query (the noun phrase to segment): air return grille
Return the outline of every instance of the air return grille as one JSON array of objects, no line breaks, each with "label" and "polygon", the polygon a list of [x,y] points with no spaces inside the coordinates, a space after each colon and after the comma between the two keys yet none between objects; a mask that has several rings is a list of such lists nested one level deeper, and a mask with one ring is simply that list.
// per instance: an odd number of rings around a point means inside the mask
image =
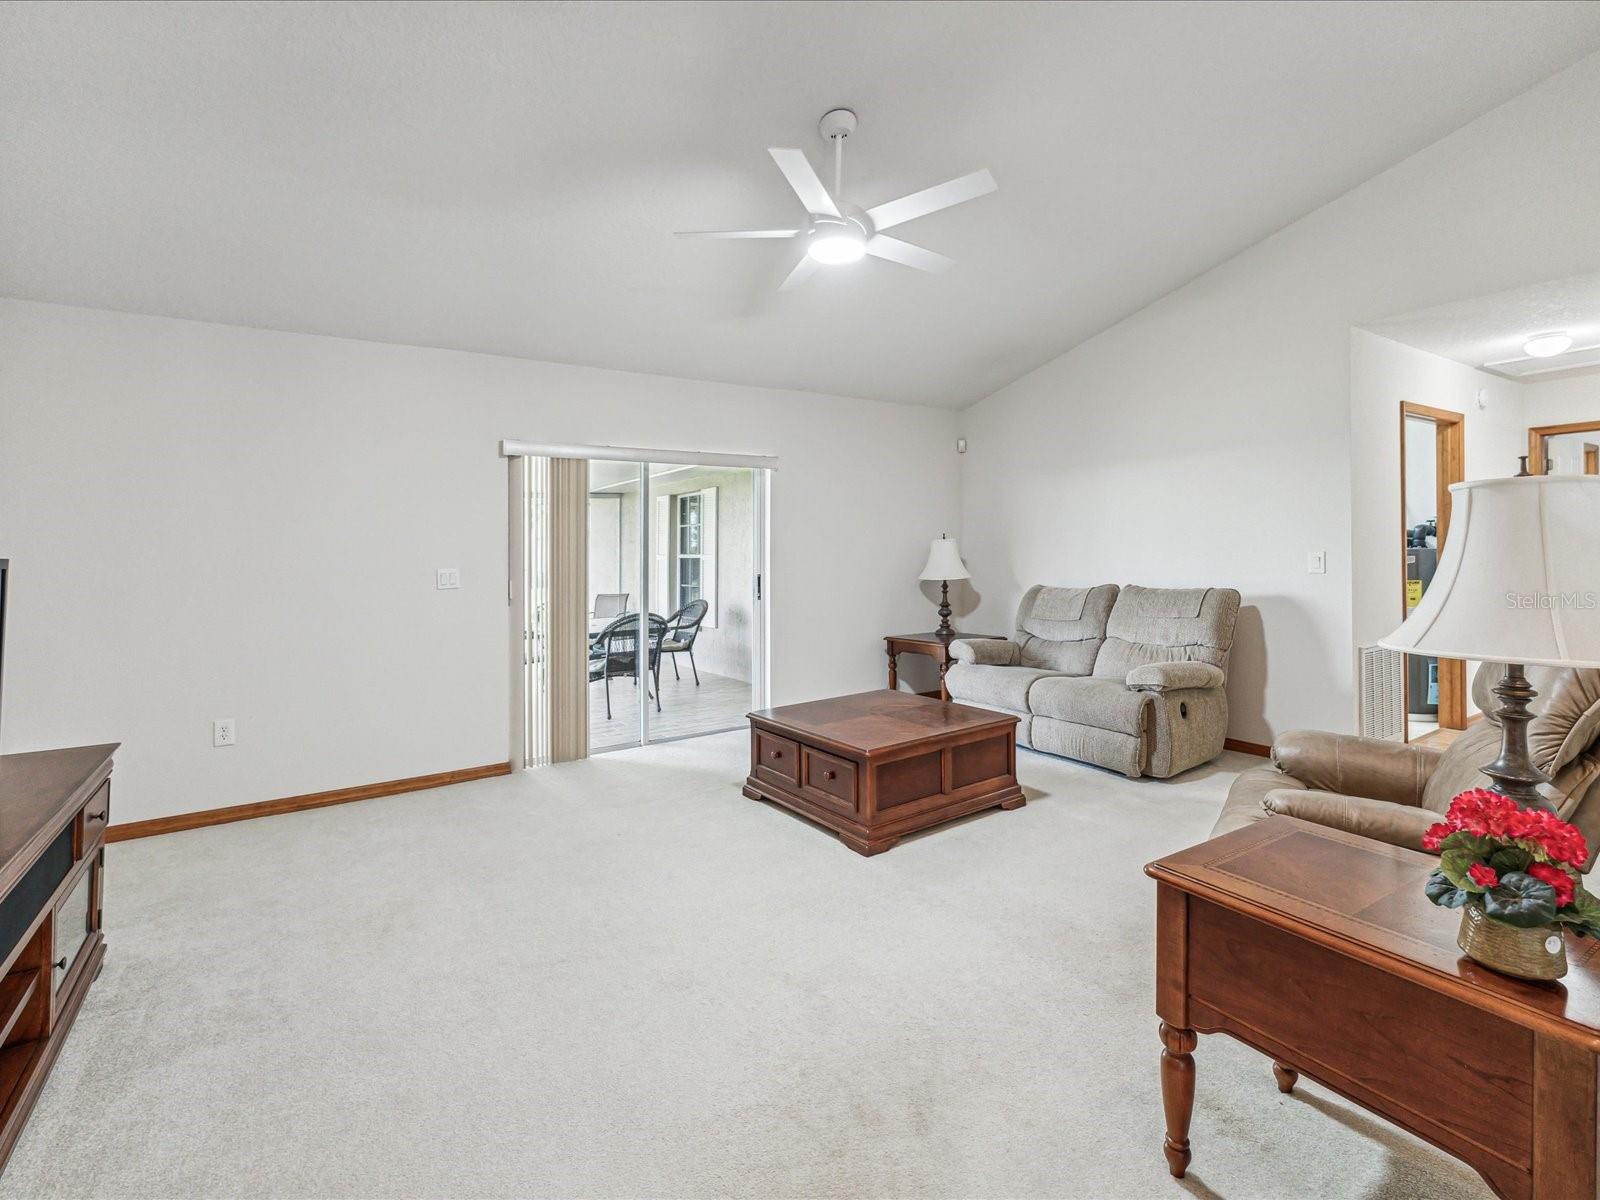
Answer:
[{"label": "air return grille", "polygon": [[1406,734],[1404,695],[1405,658],[1401,653],[1373,645],[1359,648],[1359,732],[1364,737],[1403,742]]}]

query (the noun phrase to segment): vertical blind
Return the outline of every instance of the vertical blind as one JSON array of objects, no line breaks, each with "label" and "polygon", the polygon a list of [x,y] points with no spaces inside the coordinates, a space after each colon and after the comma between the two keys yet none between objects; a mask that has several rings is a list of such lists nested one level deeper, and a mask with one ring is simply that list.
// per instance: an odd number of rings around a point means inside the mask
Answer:
[{"label": "vertical blind", "polygon": [[528,455],[525,469],[524,514],[527,537],[524,554],[526,708],[525,761],[528,767],[575,760],[588,756],[587,528],[588,461]]}]

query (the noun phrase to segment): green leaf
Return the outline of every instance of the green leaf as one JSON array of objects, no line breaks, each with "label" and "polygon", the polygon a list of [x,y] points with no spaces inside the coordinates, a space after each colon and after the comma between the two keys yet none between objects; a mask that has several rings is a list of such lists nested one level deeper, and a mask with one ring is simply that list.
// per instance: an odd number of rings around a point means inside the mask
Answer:
[{"label": "green leaf", "polygon": [[1468,873],[1471,867],[1483,862],[1483,857],[1472,848],[1457,847],[1442,851],[1440,868],[1454,886],[1472,893],[1484,893],[1486,889],[1472,881]]},{"label": "green leaf", "polygon": [[1478,861],[1485,860],[1500,844],[1489,838],[1475,835],[1462,831],[1457,831],[1447,836],[1441,843],[1440,850],[1441,854],[1453,850],[1460,850],[1472,854]]},{"label": "green leaf", "polygon": [[1505,846],[1492,852],[1487,860],[1489,865],[1500,874],[1524,871],[1534,860],[1534,856],[1526,850],[1516,846]]},{"label": "green leaf", "polygon": [[1431,874],[1425,886],[1425,894],[1430,901],[1437,905],[1448,908],[1460,908],[1469,900],[1471,893],[1457,887],[1442,871],[1436,869]]},{"label": "green leaf", "polygon": [[1575,882],[1575,890],[1572,904],[1557,913],[1556,921],[1568,925],[1581,934],[1600,936],[1600,901],[1579,882]]},{"label": "green leaf", "polygon": [[1513,927],[1526,928],[1553,923],[1556,917],[1556,899],[1554,888],[1522,872],[1510,872],[1501,878],[1500,885],[1484,895],[1484,910],[1487,916]]}]

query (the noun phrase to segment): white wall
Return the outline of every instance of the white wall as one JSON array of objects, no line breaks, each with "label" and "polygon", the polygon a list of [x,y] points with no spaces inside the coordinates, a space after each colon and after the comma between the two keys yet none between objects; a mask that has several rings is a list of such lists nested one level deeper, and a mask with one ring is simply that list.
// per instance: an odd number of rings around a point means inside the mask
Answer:
[{"label": "white wall", "polygon": [[[508,751],[507,466],[497,455],[498,438],[773,453],[781,459],[771,490],[772,676],[775,703],[883,685],[882,634],[927,623],[916,579],[929,538],[958,519],[953,414],[938,410],[12,301],[0,301],[0,555],[13,559],[1,743],[6,751],[120,740],[114,819],[127,821],[505,760]],[[210,720],[236,717],[240,744],[212,750]],[[460,567],[460,591],[435,591],[434,570]]]},{"label": "white wall", "polygon": [[1350,333],[1351,356],[1353,633],[1355,645],[1369,645],[1398,626],[1402,614],[1399,413],[1405,401],[1464,414],[1464,474],[1467,480],[1515,475],[1527,442],[1522,385],[1363,330]]},{"label": "white wall", "polygon": [[[1353,729],[1352,494],[1363,497],[1364,479],[1353,476],[1353,444],[1366,438],[1366,414],[1352,411],[1350,330],[1388,316],[1600,267],[1600,228],[1593,219],[1600,188],[1600,58],[1592,57],[1501,107],[966,410],[960,426],[972,449],[963,461],[964,551],[982,602],[967,627],[1008,628],[1017,598],[1030,582],[1235,585],[1245,596],[1230,678],[1232,736],[1261,743],[1294,726]],[[1328,551],[1328,574],[1307,574],[1307,551]]]},{"label": "white wall", "polygon": [[1529,425],[1538,426],[1593,421],[1600,421],[1600,369],[1555,379],[1527,381],[1521,383]]},{"label": "white wall", "polygon": [[[1403,617],[1403,579],[1401,563],[1399,418],[1402,404],[1409,402],[1463,414],[1464,477],[1469,480],[1515,475],[1527,442],[1523,385],[1360,329],[1351,331],[1351,425],[1353,645],[1370,645],[1399,625]],[[1469,661],[1466,674],[1469,683],[1479,664]],[[1467,711],[1477,711],[1468,692]],[[1432,456],[1432,443],[1420,438]]]}]

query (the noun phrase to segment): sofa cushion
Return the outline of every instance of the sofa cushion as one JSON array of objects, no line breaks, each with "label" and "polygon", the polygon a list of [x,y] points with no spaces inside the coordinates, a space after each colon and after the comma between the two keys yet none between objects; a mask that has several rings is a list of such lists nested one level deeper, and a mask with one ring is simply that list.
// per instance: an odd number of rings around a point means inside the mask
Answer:
[{"label": "sofa cushion", "polygon": [[1190,589],[1156,589],[1127,585],[1120,590],[1107,620],[1106,636],[1092,667],[1094,676],[1122,681],[1133,668],[1152,663],[1192,661],[1208,663],[1225,671],[1234,634],[1240,600],[1237,590],[1222,588]]},{"label": "sofa cushion", "polygon": [[1148,693],[1128,689],[1118,681],[1088,677],[1057,676],[1038,680],[1028,695],[1033,714],[1087,726],[1140,736],[1147,726],[1147,712],[1152,701]]},{"label": "sofa cushion", "polygon": [[1137,735],[1035,715],[1031,727],[1031,747],[1036,750],[1069,758],[1120,772],[1131,778],[1137,778],[1143,773],[1145,762],[1145,741]]},{"label": "sofa cushion", "polygon": [[1015,640],[1021,646],[1020,661],[1023,666],[1077,675],[1090,674],[1106,630],[1106,624],[1119,590],[1116,585],[1108,584],[1089,588],[1052,588],[1037,584],[1025,593],[1018,609]]},{"label": "sofa cushion", "polygon": [[[1536,717],[1528,726],[1530,756],[1537,767],[1553,777],[1552,804],[1568,820],[1600,775],[1600,756],[1594,749],[1600,734],[1600,671],[1585,669],[1542,670],[1536,679],[1530,668],[1529,679],[1541,693],[1531,704]],[[1454,796],[1467,789],[1491,786],[1479,769],[1498,757],[1503,735],[1492,714],[1499,701],[1490,695],[1489,719],[1471,724],[1444,753],[1425,790],[1423,807],[1444,814]],[[1501,672],[1495,664],[1485,664],[1478,674],[1497,682]]]},{"label": "sofa cushion", "polygon": [[953,700],[1020,713],[1028,713],[1030,689],[1037,680],[1055,677],[1053,672],[1021,666],[983,665],[959,661],[949,669],[945,679],[946,686]]},{"label": "sofa cushion", "polygon": [[1502,739],[1500,726],[1487,721],[1473,723],[1446,748],[1426,782],[1421,807],[1440,815],[1446,812],[1452,799],[1462,791],[1490,786],[1490,780],[1480,773],[1480,768],[1492,762],[1498,755]]},{"label": "sofa cushion", "polygon": [[1537,767],[1554,777],[1587,750],[1600,735],[1600,669],[1574,669],[1563,672],[1552,684],[1549,691],[1535,701],[1538,716],[1527,726],[1530,756]]}]

